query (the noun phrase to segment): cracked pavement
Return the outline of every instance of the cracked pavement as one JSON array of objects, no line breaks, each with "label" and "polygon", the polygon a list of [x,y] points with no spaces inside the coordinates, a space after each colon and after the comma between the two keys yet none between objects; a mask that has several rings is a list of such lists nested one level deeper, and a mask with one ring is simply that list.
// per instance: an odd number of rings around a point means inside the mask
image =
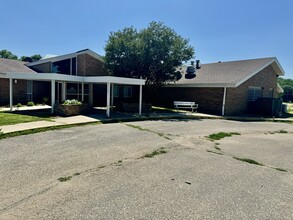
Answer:
[{"label": "cracked pavement", "polygon": [[[242,122],[222,120],[207,120],[169,120],[134,122],[98,125],[90,125],[46,132],[0,140],[0,219],[293,219],[293,148],[292,141],[293,125],[284,123],[262,122]],[[238,132],[242,135],[227,137],[217,141],[209,141],[206,136],[220,132]],[[250,158],[266,165],[259,166],[236,160],[232,157]],[[162,148],[168,152],[149,158],[143,158],[143,155]],[[59,182],[58,177],[73,177],[66,182]],[[281,168],[288,172],[282,172],[270,167]],[[218,143],[219,150],[215,149],[215,143]],[[278,133],[281,129],[289,133]],[[220,155],[208,151],[213,151],[224,154]]]}]

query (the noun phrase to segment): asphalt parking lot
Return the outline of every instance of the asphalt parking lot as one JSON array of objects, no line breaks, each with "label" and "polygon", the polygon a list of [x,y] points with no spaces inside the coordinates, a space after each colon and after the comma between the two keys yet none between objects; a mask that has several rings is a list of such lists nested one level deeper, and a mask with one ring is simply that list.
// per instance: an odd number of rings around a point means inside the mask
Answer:
[{"label": "asphalt parking lot", "polygon": [[[0,140],[0,219],[293,219],[293,124],[266,122],[242,122],[223,120],[205,120],[168,120],[136,122],[83,126]],[[220,132],[233,134],[229,137],[225,137],[219,140],[210,140],[207,136]]]}]

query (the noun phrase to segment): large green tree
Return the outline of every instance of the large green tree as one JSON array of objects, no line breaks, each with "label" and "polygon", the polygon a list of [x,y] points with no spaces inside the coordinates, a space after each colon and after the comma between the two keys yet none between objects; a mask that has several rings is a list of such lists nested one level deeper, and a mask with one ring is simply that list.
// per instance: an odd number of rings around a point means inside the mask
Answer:
[{"label": "large green tree", "polygon": [[105,64],[112,74],[118,76],[140,78],[146,79],[146,85],[154,87],[159,87],[166,83],[175,81],[181,78],[181,73],[175,69],[179,66],[194,57],[194,48],[189,44],[189,40],[177,34],[174,30],[160,22],[151,22],[148,27],[139,31],[133,27],[128,27],[116,32],[111,32],[105,47]]},{"label": "large green tree", "polygon": [[18,59],[17,55],[15,55],[11,52],[5,49],[1,50],[0,51],[0,58],[12,59],[17,60]]},{"label": "large green tree", "polygon": [[293,80],[291,79],[286,79],[279,77],[278,80],[278,82],[282,88],[283,88],[284,92],[282,95],[283,99],[287,102],[288,101],[293,101]]},{"label": "large green tree", "polygon": [[28,57],[29,56],[21,56],[20,60],[25,61],[27,61],[28,58],[32,58],[30,59],[34,62],[39,60],[43,57],[39,54],[37,54],[33,55]]}]

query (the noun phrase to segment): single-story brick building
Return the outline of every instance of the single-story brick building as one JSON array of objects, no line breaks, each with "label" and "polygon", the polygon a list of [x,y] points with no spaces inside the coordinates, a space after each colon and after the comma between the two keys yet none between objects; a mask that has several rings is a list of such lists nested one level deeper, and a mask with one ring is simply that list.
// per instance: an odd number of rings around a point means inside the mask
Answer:
[{"label": "single-story brick building", "polygon": [[[43,98],[48,98],[51,105],[53,114],[55,105],[67,99],[76,99],[95,106],[102,101],[103,106],[107,106],[107,116],[110,116],[110,109],[113,105],[113,101],[121,88],[124,97],[132,97],[134,92],[135,101],[139,107],[139,114],[141,114],[142,108],[142,88],[146,80],[111,76],[105,68],[101,56],[88,49],[87,49],[59,56],[46,56],[41,60],[31,63],[27,63],[15,60],[4,59],[0,58],[0,105],[9,105],[11,110],[18,103],[24,104],[28,101],[33,101],[41,104]],[[137,88],[132,92],[132,87]]]},{"label": "single-story brick building", "polygon": [[[0,59],[0,105],[14,105],[18,103],[25,103],[30,100],[41,103],[43,98],[47,97],[52,106],[67,99],[77,99],[95,106],[107,106],[109,111],[110,105],[116,105],[121,102],[134,102],[139,99],[141,104],[142,84],[143,86],[146,80],[116,77],[110,76],[104,65],[102,57],[91,50],[87,49],[59,56],[49,56],[35,62],[29,63],[14,60]],[[188,66],[183,66],[179,68],[183,76],[179,81],[172,83],[166,85],[158,91],[154,97],[150,96],[153,105],[173,107],[173,101],[193,101],[199,104],[199,112],[226,115],[231,115],[247,113],[249,105],[249,103],[260,97],[276,97],[281,89],[277,83],[277,76],[284,75],[284,71],[276,58],[266,58],[225,62],[220,62],[201,65],[201,68],[196,70],[196,78],[185,77]]]},{"label": "single-story brick building", "polygon": [[182,77],[179,81],[167,85],[159,90],[159,96],[154,100],[154,104],[169,107],[173,107],[173,101],[193,101],[200,105],[198,111],[202,112],[223,115],[231,115],[247,113],[249,104],[249,102],[254,101],[260,97],[277,97],[279,92],[282,90],[277,83],[277,77],[284,75],[284,71],[276,58],[272,57],[273,58],[266,58],[256,59],[225,62],[220,62],[201,65],[200,69],[196,69],[196,77],[189,79],[189,77],[185,77],[187,66],[183,66],[179,69],[182,73]]}]

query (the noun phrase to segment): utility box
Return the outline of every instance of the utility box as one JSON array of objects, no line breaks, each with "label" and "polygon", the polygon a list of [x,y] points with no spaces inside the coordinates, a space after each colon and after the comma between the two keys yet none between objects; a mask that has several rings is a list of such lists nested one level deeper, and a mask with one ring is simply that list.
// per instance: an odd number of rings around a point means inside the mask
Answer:
[{"label": "utility box", "polygon": [[262,98],[258,98],[255,102],[255,113],[260,115],[267,116],[271,116],[278,117],[282,115],[282,99],[278,98],[270,98],[260,97]]}]

